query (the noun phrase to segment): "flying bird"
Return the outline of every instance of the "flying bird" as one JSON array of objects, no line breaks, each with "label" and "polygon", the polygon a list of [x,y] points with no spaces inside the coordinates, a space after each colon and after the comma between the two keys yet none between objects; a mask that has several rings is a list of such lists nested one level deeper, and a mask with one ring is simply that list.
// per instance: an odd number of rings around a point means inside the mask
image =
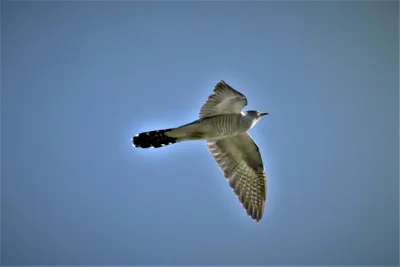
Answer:
[{"label": "flying bird", "polygon": [[267,195],[267,181],[263,161],[258,146],[251,137],[248,132],[262,117],[269,114],[251,110],[242,112],[242,109],[248,104],[246,96],[233,88],[222,80],[216,84],[213,92],[200,110],[199,119],[187,124],[174,128],[150,131],[140,133],[132,138],[133,146],[139,148],[158,148],[184,141],[195,140],[204,140],[212,155],[222,170],[230,185],[249,216],[258,222],[262,219]]}]

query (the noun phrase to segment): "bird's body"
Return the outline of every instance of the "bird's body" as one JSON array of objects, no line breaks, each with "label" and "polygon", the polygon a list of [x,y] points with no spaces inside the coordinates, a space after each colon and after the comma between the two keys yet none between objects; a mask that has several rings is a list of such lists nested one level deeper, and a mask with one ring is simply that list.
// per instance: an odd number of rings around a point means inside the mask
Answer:
[{"label": "bird's body", "polygon": [[[246,132],[253,127],[256,122],[251,115],[246,112],[237,114],[238,113],[216,115],[199,119],[190,123],[174,128],[145,132],[140,134],[145,135],[155,136],[158,134],[161,138],[161,134],[166,136],[165,140],[170,140],[174,139],[174,143],[183,141],[196,140],[200,140],[215,141],[238,135]],[[159,143],[160,139],[158,138],[153,138],[149,141],[155,142],[148,147],[161,147],[173,143],[164,142]],[[149,148],[147,147],[143,147],[138,137],[133,137],[134,147]]]},{"label": "bird's body", "polygon": [[132,139],[134,147],[148,148],[152,147],[156,148],[165,146],[184,141],[195,140],[206,140],[208,148],[223,171],[226,178],[228,178],[231,186],[247,211],[248,215],[257,221],[262,218],[266,197],[266,176],[262,160],[257,146],[247,132],[267,113],[262,113],[255,111],[250,111],[242,112],[243,107],[247,105],[247,100],[245,96],[231,87],[222,80],[215,87],[214,92],[201,109],[199,119],[187,124],[174,128],[144,132],[137,135]]}]

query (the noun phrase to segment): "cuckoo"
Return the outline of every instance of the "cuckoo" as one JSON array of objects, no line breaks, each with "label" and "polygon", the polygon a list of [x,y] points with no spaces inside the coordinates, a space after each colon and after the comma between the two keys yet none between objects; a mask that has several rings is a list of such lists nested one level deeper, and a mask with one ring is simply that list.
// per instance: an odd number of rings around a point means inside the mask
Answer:
[{"label": "cuckoo", "polygon": [[213,93],[209,96],[207,101],[201,108],[199,114],[199,119],[187,124],[174,128],[149,131],[140,133],[132,138],[133,146],[140,148],[158,148],[180,142],[192,140],[205,140],[208,148],[221,169],[228,180],[231,187],[249,216],[254,220],[259,222],[263,216],[267,193],[267,179],[262,158],[258,147],[248,132],[262,117],[269,114],[252,110],[246,111],[241,111],[247,104],[247,97],[233,88],[222,80],[216,84]]}]

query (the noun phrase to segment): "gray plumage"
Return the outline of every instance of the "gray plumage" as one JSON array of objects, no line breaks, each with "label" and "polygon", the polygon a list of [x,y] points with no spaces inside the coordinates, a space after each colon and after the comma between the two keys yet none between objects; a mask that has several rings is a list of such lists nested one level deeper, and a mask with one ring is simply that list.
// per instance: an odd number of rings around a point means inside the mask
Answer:
[{"label": "gray plumage", "polygon": [[161,147],[179,142],[191,140],[206,140],[206,144],[214,158],[222,170],[229,183],[232,188],[250,217],[256,221],[260,221],[263,215],[266,200],[267,188],[266,174],[264,168],[263,162],[258,147],[247,132],[261,119],[261,117],[269,113],[261,113],[257,111],[250,111],[242,112],[242,109],[247,105],[247,101],[246,97],[223,81],[220,81],[216,86],[213,93],[202,107],[199,114],[199,119],[188,124],[174,128],[144,132],[137,135],[132,139],[134,146],[143,148],[156,147]]}]

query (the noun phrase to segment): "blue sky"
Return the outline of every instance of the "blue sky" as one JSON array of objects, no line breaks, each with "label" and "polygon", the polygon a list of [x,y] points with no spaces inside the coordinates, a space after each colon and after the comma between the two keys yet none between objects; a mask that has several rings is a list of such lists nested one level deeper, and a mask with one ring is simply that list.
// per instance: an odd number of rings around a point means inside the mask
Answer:
[{"label": "blue sky", "polygon": [[[399,117],[398,66],[399,52],[398,2],[332,2],[98,2],[2,1],[1,182],[1,248],[3,265],[325,265],[399,265],[399,260]],[[130,137],[142,131],[178,126],[196,119],[200,108],[219,80],[224,80],[247,96],[249,104],[246,108],[271,113],[249,132],[260,147],[268,178],[268,197],[263,220],[257,224],[249,219],[203,142],[187,142],[159,149],[143,150],[132,148]]]}]

